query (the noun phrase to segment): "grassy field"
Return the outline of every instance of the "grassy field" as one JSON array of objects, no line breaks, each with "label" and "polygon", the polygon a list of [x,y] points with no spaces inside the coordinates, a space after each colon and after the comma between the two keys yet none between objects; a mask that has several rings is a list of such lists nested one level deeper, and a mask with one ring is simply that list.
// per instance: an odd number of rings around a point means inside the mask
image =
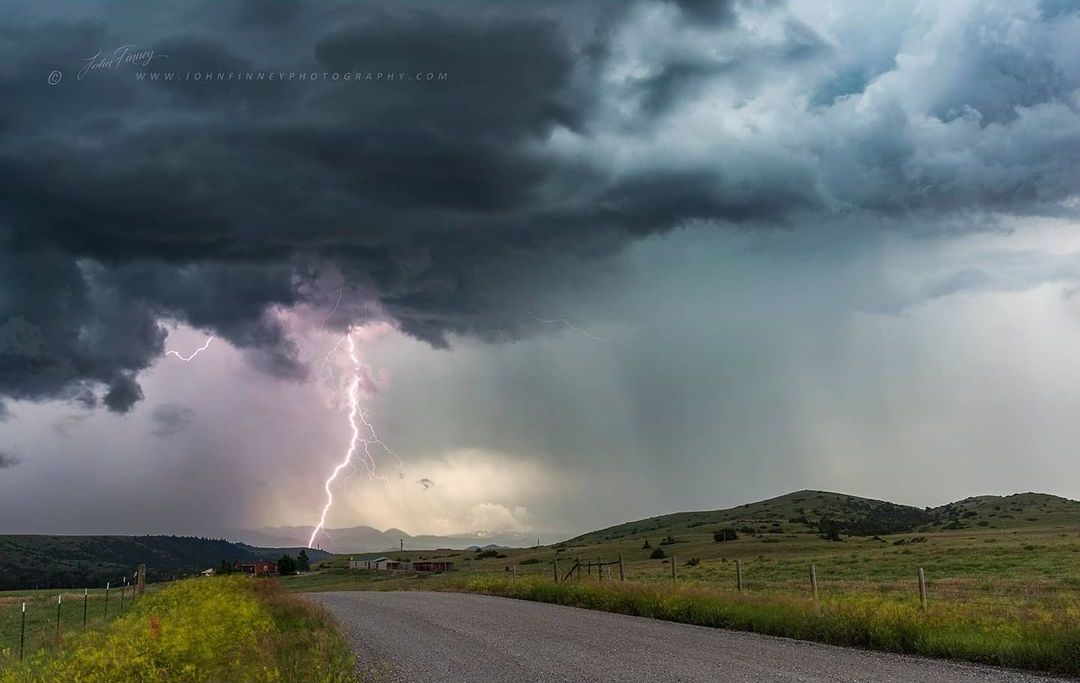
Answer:
[{"label": "grassy field", "polygon": [[[442,558],[456,562],[458,572],[436,576],[348,571],[346,554],[319,563],[317,573],[280,580],[289,590],[459,590],[480,592],[828,642],[1080,675],[1080,503],[1041,494],[974,498],[927,511],[831,493],[805,491],[728,510],[680,513],[619,525],[546,547],[479,551],[404,551],[385,554],[412,560]],[[596,573],[556,585],[552,578],[557,565],[561,577],[578,561],[615,560],[622,557],[626,583],[618,582],[618,566],[606,566],[603,582]],[[920,609],[917,575],[921,567],[927,575],[928,610]],[[819,604],[812,600],[809,575],[812,564],[818,577]],[[736,592],[736,559],[742,566],[743,592]],[[671,560],[675,556],[678,584],[671,586]],[[665,557],[653,558],[659,548]]]},{"label": "grassy field", "polygon": [[[18,657],[22,616],[22,605],[26,605],[24,652],[28,657],[40,650],[55,646],[61,640],[84,629],[84,597],[86,628],[94,628],[106,619],[117,619],[132,608],[133,586],[122,589],[114,589],[109,592],[107,609],[104,589],[95,589],[87,591],[47,590],[36,590],[0,592],[0,667],[6,662]],[[59,634],[57,629],[58,621],[57,596],[61,599],[59,614]]]},{"label": "grassy field", "polygon": [[[481,575],[504,573],[513,566],[519,575],[552,576],[556,561],[562,575],[576,562],[623,559],[626,579],[646,583],[670,583],[670,560],[675,556],[680,582],[723,588],[736,586],[736,560],[741,562],[744,586],[748,591],[806,595],[810,589],[808,568],[815,564],[821,595],[855,593],[916,598],[918,569],[925,569],[931,600],[1012,604],[1017,602],[1054,604],[1058,599],[1073,600],[1080,589],[1080,503],[1031,494],[1001,499],[972,499],[972,504],[956,504],[962,521],[920,525],[913,531],[867,535],[839,534],[831,541],[811,522],[825,517],[842,518],[843,496],[806,492],[730,510],[711,513],[686,513],[637,522],[592,533],[550,547],[499,550],[490,553],[410,551],[387,554],[412,560],[438,557],[457,562],[458,573]],[[345,568],[349,556],[342,555],[318,564],[322,569]],[[715,533],[731,529],[738,538],[717,543]],[[326,587],[332,585],[331,577],[320,579]],[[659,548],[665,558],[652,559]],[[609,577],[618,573],[608,566]]]},{"label": "grassy field", "polygon": [[10,657],[0,664],[0,683],[49,683],[60,680],[87,683],[114,683],[120,681],[142,681],[146,683],[293,682],[343,683],[356,680],[354,658],[324,610],[284,591],[278,582],[236,576],[187,580],[173,583],[156,592],[146,594],[120,616],[105,623],[99,622],[85,632],[64,636],[58,646],[38,651],[21,663]]}]

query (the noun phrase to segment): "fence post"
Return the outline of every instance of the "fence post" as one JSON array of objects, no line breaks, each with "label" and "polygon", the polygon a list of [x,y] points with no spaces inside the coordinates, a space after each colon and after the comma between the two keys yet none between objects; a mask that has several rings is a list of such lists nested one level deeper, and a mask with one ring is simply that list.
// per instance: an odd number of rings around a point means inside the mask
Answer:
[{"label": "fence post", "polygon": [[557,557],[553,559],[553,574],[555,583],[559,583],[558,562]]},{"label": "fence post", "polygon": [[88,588],[84,588],[84,604],[82,624],[84,631],[86,626],[87,621],[88,599]]},{"label": "fence post", "polygon": [[736,577],[737,591],[741,593],[743,590],[742,567],[740,558],[735,560],[736,568]]},{"label": "fence post", "polygon": [[121,601],[120,608],[123,612],[125,602],[125,598],[127,582],[127,578],[126,575],[123,579],[121,597]]},{"label": "fence post", "polygon": [[580,557],[579,557],[577,558],[576,559],[576,579],[580,581],[580,572],[581,564]]},{"label": "fence post", "polygon": [[677,582],[676,555],[672,553],[671,560],[671,575],[673,586]]},{"label": "fence post", "polygon": [[512,579],[516,581],[517,575],[517,573],[516,564],[511,565],[512,571]]},{"label": "fence post", "polygon": [[621,552],[618,557],[619,567],[619,576],[620,582],[625,581],[625,572],[623,558]]},{"label": "fence post", "polygon": [[105,593],[104,612],[104,618],[107,622],[108,608],[109,593],[110,587],[110,583],[107,581]]},{"label": "fence post", "polygon": [[22,606],[19,652],[19,657],[20,663],[23,659],[24,653],[26,613],[26,603],[23,601]]},{"label": "fence post", "polygon": [[58,594],[57,607],[56,630],[56,635],[59,639],[60,634],[61,618],[61,611],[62,593]]},{"label": "fence post", "polygon": [[927,608],[927,592],[925,574],[924,569],[920,567],[918,571],[919,593],[920,603],[921,609],[925,611]]},{"label": "fence post", "polygon": [[598,580],[602,582],[603,580],[604,566],[602,558],[597,558],[598,576]]},{"label": "fence post", "polygon": [[134,595],[141,597],[145,590],[146,578],[146,565],[144,564],[137,565],[136,580]]},{"label": "fence post", "polygon": [[817,581],[816,568],[815,564],[811,564],[810,569],[810,578],[812,593],[815,604],[819,604],[818,585]]}]

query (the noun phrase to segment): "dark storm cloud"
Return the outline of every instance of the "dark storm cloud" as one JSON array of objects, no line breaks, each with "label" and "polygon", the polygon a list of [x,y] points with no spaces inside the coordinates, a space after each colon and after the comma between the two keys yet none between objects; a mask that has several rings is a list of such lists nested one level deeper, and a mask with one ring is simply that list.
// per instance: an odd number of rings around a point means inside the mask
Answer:
[{"label": "dark storm cloud", "polygon": [[[45,3],[20,7],[0,31],[0,187],[0,396],[34,400],[63,398],[124,413],[142,397],[137,374],[162,355],[166,333],[158,321],[175,320],[206,330],[245,350],[254,366],[291,381],[307,376],[292,339],[273,311],[327,298],[317,285],[328,271],[345,275],[349,297],[328,324],[340,327],[373,315],[360,298],[373,301],[408,333],[440,346],[451,332],[491,338],[528,333],[519,310],[537,292],[586,280],[593,264],[642,236],[697,221],[746,226],[816,224],[838,215],[900,216],[990,208],[1010,212],[1052,211],[1076,191],[1080,129],[1074,103],[1077,75],[1046,39],[1010,47],[994,43],[979,26],[1001,20],[992,12],[975,16],[951,53],[959,56],[944,87],[894,84],[861,109],[851,99],[898,70],[892,58],[841,50],[779,3],[687,0],[523,6],[488,3],[257,3],[248,0],[166,8],[146,3],[120,13]],[[405,82],[186,80],[182,74],[251,72],[393,73]],[[137,81],[132,64],[74,77],[89,57],[126,45],[156,53],[147,71],[174,71],[175,80]],[[739,121],[761,101],[794,108],[770,113],[788,125],[762,129]],[[1036,11],[1030,31],[1052,31],[1063,15]],[[412,80],[417,72],[447,73],[447,80]],[[64,82],[49,87],[46,75],[63,69]],[[714,107],[709,117],[693,113],[705,101]]]},{"label": "dark storm cloud", "polygon": [[167,438],[181,433],[187,429],[190,425],[195,413],[191,408],[179,403],[168,403],[156,407],[151,413],[151,420],[154,426],[150,433],[160,438]]},{"label": "dark storm cloud", "polygon": [[19,464],[21,460],[10,453],[0,449],[0,469],[5,469],[13,467]]}]

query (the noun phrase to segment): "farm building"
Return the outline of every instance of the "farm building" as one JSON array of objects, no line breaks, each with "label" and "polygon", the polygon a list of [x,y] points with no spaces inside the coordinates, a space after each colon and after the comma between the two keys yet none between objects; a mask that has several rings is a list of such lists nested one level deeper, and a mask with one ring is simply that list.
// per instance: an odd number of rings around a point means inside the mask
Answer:
[{"label": "farm building", "polygon": [[374,571],[401,571],[434,572],[455,571],[453,562],[437,561],[422,561],[412,562],[397,560],[381,556],[370,558],[349,558],[349,569],[360,569]]},{"label": "farm building", "polygon": [[350,557],[349,562],[349,569],[379,570],[381,569],[385,570],[385,564],[392,561],[388,558],[380,556],[369,558],[354,558]]},{"label": "farm building", "polygon": [[242,562],[238,561],[233,564],[236,571],[255,576],[268,576],[277,574],[277,567],[275,563],[264,560],[258,560],[251,562]]}]

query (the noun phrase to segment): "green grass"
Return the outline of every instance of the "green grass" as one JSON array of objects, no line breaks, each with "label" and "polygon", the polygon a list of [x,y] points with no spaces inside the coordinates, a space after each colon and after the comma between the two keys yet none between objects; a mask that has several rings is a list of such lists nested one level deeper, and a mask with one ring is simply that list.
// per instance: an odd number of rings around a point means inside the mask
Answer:
[{"label": "green grass", "polygon": [[311,603],[284,591],[277,582],[235,576],[180,581],[142,597],[120,617],[81,633],[65,637],[56,647],[40,650],[21,663],[9,657],[0,667],[0,683],[50,683],[54,681],[78,681],[82,683],[110,683],[135,680],[145,683],[215,683],[219,681],[262,683],[301,681],[340,683],[355,681],[354,658],[325,611]]},{"label": "green grass", "polygon": [[[28,655],[54,646],[61,640],[84,629],[84,591],[54,590],[7,591],[0,594],[0,667],[5,661],[18,657],[23,603],[26,607],[24,651]],[[106,619],[117,619],[132,608],[133,587],[126,587],[122,600],[120,588],[109,591],[107,612],[104,588],[86,591],[85,600],[86,628],[93,628]],[[57,632],[57,596],[62,596],[59,617],[59,639]]]},{"label": "green grass", "polygon": [[734,629],[841,645],[858,646],[879,650],[957,659],[980,663],[1080,675],[1080,601],[1075,601],[1055,613],[1034,609],[1022,621],[960,604],[938,605],[923,613],[915,602],[868,596],[826,597],[818,607],[811,599],[788,596],[742,594],[697,586],[676,587],[613,582],[601,583],[590,581],[559,583],[540,578],[474,577],[443,588],[566,605],[706,626]]}]

